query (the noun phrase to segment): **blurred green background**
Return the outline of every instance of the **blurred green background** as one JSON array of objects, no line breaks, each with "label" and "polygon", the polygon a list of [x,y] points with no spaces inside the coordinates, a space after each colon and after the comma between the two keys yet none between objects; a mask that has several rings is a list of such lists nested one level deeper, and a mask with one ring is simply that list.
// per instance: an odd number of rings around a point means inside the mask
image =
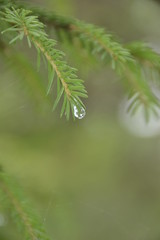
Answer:
[{"label": "blurred green background", "polygon": [[[84,119],[66,122],[65,119],[59,119],[59,111],[52,113],[46,103],[36,101],[29,93],[23,82],[23,79],[18,79],[13,73],[9,66],[0,59],[0,70],[1,74],[0,89],[0,162],[8,173],[16,177],[23,187],[43,220],[51,239],[62,240],[102,240],[106,239],[113,240],[160,240],[160,149],[159,124],[155,136],[145,138],[143,135],[139,137],[130,133],[120,119],[119,115],[121,102],[124,98],[123,87],[113,72],[108,67],[103,66],[92,69],[86,73],[81,65],[79,75],[84,78],[89,97],[86,101],[87,113]],[[159,26],[160,18],[160,4],[150,0],[69,0],[53,0],[39,1],[31,1],[37,5],[64,15],[73,16],[106,28],[120,37],[124,43],[129,41],[140,40],[147,42],[157,50],[159,50],[160,34]],[[11,239],[19,239],[9,219],[6,219],[6,224],[0,224],[0,239],[4,240]],[[74,66],[79,68],[79,62],[74,62]],[[134,132],[135,125],[131,126]]]}]

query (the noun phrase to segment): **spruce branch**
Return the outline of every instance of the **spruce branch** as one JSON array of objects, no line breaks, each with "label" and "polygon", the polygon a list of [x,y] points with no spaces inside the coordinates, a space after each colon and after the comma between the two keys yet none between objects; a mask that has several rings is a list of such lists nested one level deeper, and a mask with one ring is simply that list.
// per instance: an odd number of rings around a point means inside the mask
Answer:
[{"label": "spruce branch", "polygon": [[[80,111],[84,106],[80,98],[85,98],[88,96],[83,84],[83,81],[77,78],[76,72],[77,70],[67,65],[67,64],[62,58],[64,55],[64,53],[54,48],[56,44],[56,41],[49,39],[47,35],[44,30],[44,25],[38,20],[37,16],[32,16],[31,11],[23,9],[17,9],[13,8],[6,8],[5,12],[2,13],[3,17],[2,19],[12,25],[1,33],[10,32],[15,32],[18,34],[9,42],[12,43],[18,40],[18,39],[22,40],[26,35],[30,48],[32,42],[37,50],[38,54],[42,53],[45,57],[49,66],[50,71],[52,71],[51,75],[49,71],[49,75],[53,76],[55,71],[57,78],[57,97],[54,103],[53,109],[55,109],[60,100],[64,95],[63,105],[61,111],[61,117],[65,111],[66,118],[69,119],[70,113],[70,109],[72,110],[72,114],[74,118],[74,108],[76,107]],[[54,81],[49,79],[51,84]]]},{"label": "spruce branch", "polygon": [[[109,62],[114,71],[118,74],[125,84],[129,93],[129,98],[133,98],[129,107],[129,108],[133,113],[141,105],[145,106],[144,107],[145,114],[152,109],[154,113],[156,113],[155,108],[159,107],[159,103],[157,98],[152,92],[147,80],[147,76],[144,73],[141,64],[136,55],[132,45],[128,45],[124,46],[117,41],[111,34],[106,33],[104,29],[96,27],[92,24],[87,24],[78,20],[61,16],[54,13],[48,13],[43,11],[39,9],[34,8],[33,10],[46,25],[55,29],[58,36],[61,41],[63,41],[63,35],[61,35],[61,30],[65,34],[69,41],[74,44],[74,39],[79,39],[82,48],[87,49],[89,54],[100,56],[103,61],[107,63]],[[137,52],[141,57],[146,64],[147,60],[154,68],[159,68],[160,64],[158,55],[152,52],[148,48],[149,53],[148,55],[142,54],[144,49],[144,44],[140,43]]]},{"label": "spruce branch", "polygon": [[[130,52],[130,48],[123,47],[122,45],[114,41],[111,35],[105,33],[104,29],[98,28],[90,24],[86,24],[81,22],[77,21],[75,24],[75,31],[77,31],[76,27],[78,26],[78,31],[81,31],[80,37],[87,43],[87,41],[93,46],[92,53],[100,53],[105,62],[105,57],[108,58],[107,54],[109,55],[111,63],[112,63],[112,67],[121,78],[124,79],[127,84],[127,89],[130,93],[128,98],[132,98],[131,105],[130,103],[129,109],[133,114],[137,110],[140,105],[143,105],[146,119],[147,120],[148,113],[152,111],[152,112],[157,114],[156,110],[160,105],[158,100],[152,92],[150,87],[147,82],[140,65],[132,52]],[[158,63],[159,59],[155,59],[156,53],[153,59],[149,58],[150,62],[155,66],[158,67],[160,66],[160,62]],[[147,57],[144,56],[144,59],[147,60]]]},{"label": "spruce branch", "polygon": [[129,50],[134,58],[136,58],[139,63],[143,65],[148,67],[149,68],[160,70],[160,54],[159,54],[156,52],[150,47],[145,43],[141,42],[133,42],[126,45],[126,46]]},{"label": "spruce branch", "polygon": [[116,62],[125,62],[129,60],[133,60],[133,59],[128,49],[123,47],[119,42],[115,40],[112,34],[106,33],[104,29],[96,26],[92,24],[89,24],[79,20],[71,18],[58,15],[54,13],[49,13],[36,8],[32,8],[32,11],[37,15],[38,15],[40,20],[48,26],[54,28],[58,34],[61,30],[68,36],[71,42],[73,38],[78,38],[81,42],[82,47],[88,48],[88,50],[93,54],[97,54],[96,53],[100,54],[101,57],[104,61],[105,57],[108,61],[108,56],[112,62],[112,66],[114,66]]},{"label": "spruce branch", "polygon": [[34,214],[33,209],[31,209],[26,199],[23,195],[22,191],[17,185],[17,183],[5,173],[1,170],[0,173],[0,196],[1,194],[4,199],[5,197],[5,204],[8,209],[10,209],[10,214],[12,217],[17,226],[17,228],[21,230],[21,234],[23,234],[23,239],[28,240],[49,240],[49,239],[45,231],[41,222],[38,217]]},{"label": "spruce branch", "polygon": [[110,60],[111,58],[113,69],[115,65],[115,64],[120,62],[125,63],[128,61],[133,60],[131,55],[129,51],[116,41],[114,39],[112,35],[104,32],[106,31],[102,28],[97,27],[92,24],[87,24],[83,22],[77,20],[74,24],[71,25],[71,29],[78,34],[80,38],[84,45],[87,41],[91,45],[92,53],[99,53],[102,59],[103,58],[104,59],[108,57],[109,54]]},{"label": "spruce branch", "polygon": [[[144,115],[147,122],[149,119],[150,113],[154,114],[157,118],[158,113],[157,111],[160,106],[159,100],[153,93],[149,84],[146,80],[146,78],[143,71],[142,70],[140,65],[136,62],[137,63],[133,63],[129,62],[123,71],[121,75],[122,79],[123,80],[128,92],[129,92],[128,97],[130,99],[130,103],[128,107],[128,111],[131,111],[131,114],[135,114],[139,107],[143,105]],[[132,84],[132,88],[130,87]]]},{"label": "spruce branch", "polygon": [[[133,42],[126,45],[126,46],[134,57],[136,59],[138,68],[139,68],[142,73],[143,84],[147,82],[148,86],[149,89],[148,88],[147,96],[149,96],[149,91],[151,92],[151,89],[156,87],[160,85],[159,81],[160,75],[160,54],[156,52],[150,47],[145,43],[141,42]],[[157,100],[155,96],[155,99],[151,98],[148,100],[150,100],[151,108],[155,115],[157,115],[157,111],[156,110],[158,106],[159,108],[159,100],[158,98]]]},{"label": "spruce branch", "polygon": [[[127,87],[127,91],[129,91],[129,97],[133,97],[134,103],[132,102],[129,108],[130,110],[135,104],[137,108],[141,103],[144,107],[145,111],[159,107],[159,101],[153,93],[148,81],[148,77],[144,72],[144,66],[150,68],[150,66],[154,70],[159,68],[159,55],[148,48],[145,47],[143,43],[128,45],[124,46],[111,35],[102,28],[97,27],[91,24],[87,24],[81,21],[75,19],[63,17],[55,14],[46,12],[36,8],[31,8],[35,15],[37,15],[42,22],[55,29],[59,36],[62,30],[66,35],[71,43],[74,43],[74,39],[78,40],[83,48],[88,50],[89,54],[99,56],[105,63],[110,63],[113,70],[119,75]],[[13,42],[26,36],[30,47],[32,42],[37,49],[38,55],[37,62],[40,66],[40,57],[43,53],[48,63],[48,72],[49,80],[47,94],[49,93],[53,85],[54,76],[57,75],[57,97],[55,101],[53,109],[56,107],[63,95],[63,102],[61,110],[61,116],[65,113],[68,120],[70,112],[75,116],[75,109],[81,112],[84,106],[80,98],[87,96],[81,80],[77,79],[76,70],[67,66],[66,62],[62,61],[63,53],[53,48],[56,43],[53,39],[48,39],[47,35],[44,31],[44,26],[35,16],[31,16],[29,10],[20,9],[16,10],[14,8],[10,9],[6,8],[4,20],[12,25],[12,26],[4,31],[18,32],[18,34],[10,41]],[[18,23],[10,16],[14,14],[18,19]],[[22,7],[23,4],[16,2],[16,5]],[[24,6],[28,9],[27,5]],[[69,73],[71,77],[68,77]],[[62,35],[62,40],[64,35]]]}]

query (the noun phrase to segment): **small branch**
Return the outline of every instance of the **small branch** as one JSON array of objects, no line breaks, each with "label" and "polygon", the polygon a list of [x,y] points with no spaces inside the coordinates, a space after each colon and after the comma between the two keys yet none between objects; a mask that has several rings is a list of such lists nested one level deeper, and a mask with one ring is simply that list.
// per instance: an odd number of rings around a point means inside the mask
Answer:
[{"label": "small branch", "polygon": [[55,109],[61,98],[64,94],[64,104],[62,105],[63,111],[60,112],[64,112],[68,120],[71,111],[74,119],[74,105],[79,109],[84,106],[80,98],[80,97],[87,98],[87,93],[83,84],[83,81],[77,77],[76,73],[76,69],[69,66],[67,64],[62,58],[64,56],[63,52],[62,52],[52,47],[57,43],[53,40],[48,38],[48,36],[44,30],[44,25],[38,20],[37,16],[32,16],[31,11],[23,9],[17,9],[11,8],[7,8],[3,14],[4,17],[2,19],[12,25],[1,33],[10,32],[17,32],[17,36],[10,41],[10,44],[18,40],[22,40],[24,36],[26,36],[30,47],[32,42],[36,48],[38,52],[38,59],[40,59],[40,54],[43,54],[47,60],[48,66],[48,77],[50,85],[49,86],[49,92],[53,83],[54,75],[54,71],[57,76],[57,96],[53,107],[53,111]]},{"label": "small branch", "polygon": [[19,201],[18,203],[18,201],[14,195],[10,190],[5,182],[1,176],[0,178],[0,182],[1,190],[3,191],[7,198],[10,202],[13,207],[18,214],[19,214],[20,218],[23,222],[27,232],[28,232],[32,240],[36,240],[38,239],[34,232],[34,229],[32,227],[31,223],[30,223],[26,214],[23,210],[22,206],[21,205]]},{"label": "small branch", "polygon": [[[45,56],[48,61],[49,61],[53,68],[55,70],[57,75],[60,79],[64,88],[68,98],[70,98],[71,94],[70,89],[69,91],[68,86],[65,81],[62,77],[60,71],[59,72],[58,68],[54,62],[52,58],[45,50],[41,44],[42,43],[40,43],[33,38],[31,38],[33,42],[41,51]],[[27,37],[27,34],[26,35]]]}]

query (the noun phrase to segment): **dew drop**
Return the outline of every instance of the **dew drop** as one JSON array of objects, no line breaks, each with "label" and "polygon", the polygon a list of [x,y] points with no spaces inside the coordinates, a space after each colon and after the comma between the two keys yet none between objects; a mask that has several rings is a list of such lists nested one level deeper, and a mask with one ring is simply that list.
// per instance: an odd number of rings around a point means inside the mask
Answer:
[{"label": "dew drop", "polygon": [[84,108],[82,107],[79,108],[79,110],[75,104],[74,107],[74,116],[79,119],[85,118],[84,117],[86,114],[86,112]]}]

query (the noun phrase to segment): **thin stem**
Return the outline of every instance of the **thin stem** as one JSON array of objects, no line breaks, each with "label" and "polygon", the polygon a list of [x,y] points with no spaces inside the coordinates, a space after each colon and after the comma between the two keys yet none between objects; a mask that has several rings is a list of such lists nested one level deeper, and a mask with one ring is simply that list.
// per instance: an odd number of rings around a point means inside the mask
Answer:
[{"label": "thin stem", "polygon": [[14,195],[10,190],[3,180],[1,176],[0,181],[0,185],[2,190],[10,201],[10,202],[13,206],[13,207],[19,215],[24,224],[24,225],[32,240],[37,240],[37,237],[34,232],[34,229],[32,229],[32,225],[30,223],[26,214],[23,210],[22,206],[21,205]]},{"label": "thin stem", "polygon": [[30,37],[32,41],[36,46],[36,47],[40,49],[43,53],[48,61],[49,61],[56,73],[59,78],[60,79],[63,86],[67,95],[67,98],[70,99],[71,93],[69,89],[68,90],[68,86],[67,84],[61,75],[61,73],[58,69],[58,68],[53,59],[45,49],[41,43],[37,41],[34,37],[30,36],[30,35],[25,25],[23,23],[24,30],[24,34],[29,37]]}]

